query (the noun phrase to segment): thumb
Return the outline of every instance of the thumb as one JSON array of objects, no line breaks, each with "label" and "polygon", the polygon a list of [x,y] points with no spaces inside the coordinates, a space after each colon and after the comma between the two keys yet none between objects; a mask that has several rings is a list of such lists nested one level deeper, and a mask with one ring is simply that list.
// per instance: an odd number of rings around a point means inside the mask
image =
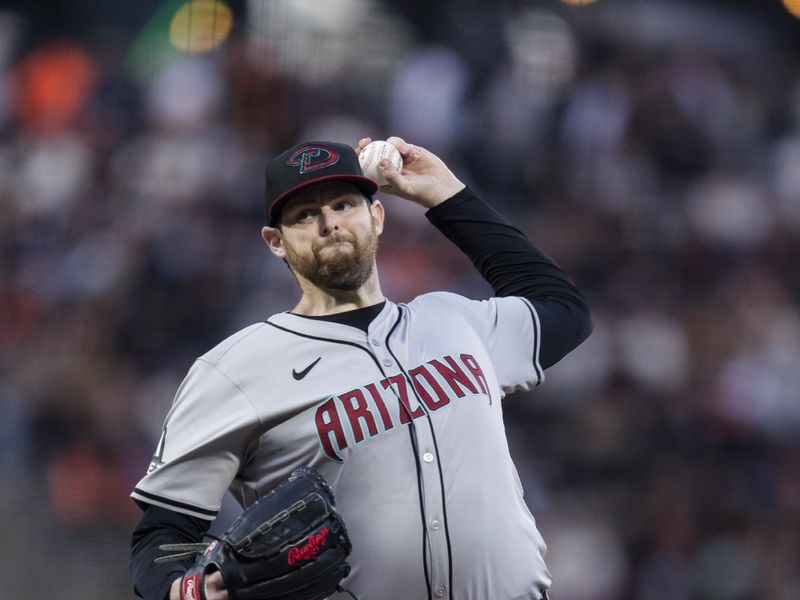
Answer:
[{"label": "thumb", "polygon": [[205,589],[207,600],[228,600],[229,596],[222,576],[219,571],[215,571],[205,578]]}]

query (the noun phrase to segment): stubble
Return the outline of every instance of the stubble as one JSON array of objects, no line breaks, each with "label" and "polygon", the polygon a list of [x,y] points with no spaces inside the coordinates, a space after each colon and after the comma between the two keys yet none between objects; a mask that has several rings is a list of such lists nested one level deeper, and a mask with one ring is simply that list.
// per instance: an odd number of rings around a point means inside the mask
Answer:
[{"label": "stubble", "polygon": [[360,242],[355,236],[336,235],[314,245],[309,255],[298,252],[289,244],[284,244],[287,262],[292,270],[320,288],[341,291],[356,291],[369,279],[373,272],[378,245],[378,237],[374,230]]}]

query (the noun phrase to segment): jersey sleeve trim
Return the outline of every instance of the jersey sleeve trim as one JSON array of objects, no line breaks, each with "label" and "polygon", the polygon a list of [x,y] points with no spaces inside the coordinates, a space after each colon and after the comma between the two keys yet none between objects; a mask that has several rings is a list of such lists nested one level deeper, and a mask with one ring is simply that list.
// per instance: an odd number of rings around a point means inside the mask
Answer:
[{"label": "jersey sleeve trim", "polygon": [[537,386],[544,381],[544,372],[539,361],[540,348],[541,342],[541,326],[538,314],[535,308],[527,298],[520,297],[527,307],[531,315],[532,323],[534,331],[533,354],[533,364],[537,377]]},{"label": "jersey sleeve trim", "polygon": [[173,500],[148,492],[136,487],[131,495],[133,499],[164,508],[207,520],[212,520],[217,517],[218,511],[201,508],[182,502]]}]

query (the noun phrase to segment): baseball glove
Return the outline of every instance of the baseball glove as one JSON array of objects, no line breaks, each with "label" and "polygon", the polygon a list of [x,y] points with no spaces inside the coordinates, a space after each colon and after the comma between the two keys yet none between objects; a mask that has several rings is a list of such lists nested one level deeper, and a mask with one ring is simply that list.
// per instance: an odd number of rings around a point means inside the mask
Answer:
[{"label": "baseball glove", "polygon": [[[205,600],[205,576],[215,571],[221,572],[230,600],[319,600],[341,590],[339,583],[349,574],[350,565],[345,561],[352,548],[344,523],[336,511],[334,495],[324,478],[314,468],[304,467],[292,472],[288,479],[246,509],[222,536],[203,548],[202,553],[181,581],[181,600]],[[160,546],[162,550],[180,552],[157,560],[161,561],[186,557],[190,551],[199,551],[198,545],[171,544]]]}]

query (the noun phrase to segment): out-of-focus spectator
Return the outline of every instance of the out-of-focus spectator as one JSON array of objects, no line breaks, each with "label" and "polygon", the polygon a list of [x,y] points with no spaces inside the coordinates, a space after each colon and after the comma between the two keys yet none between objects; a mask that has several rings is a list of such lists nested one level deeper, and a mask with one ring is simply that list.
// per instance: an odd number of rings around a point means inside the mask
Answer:
[{"label": "out-of-focus spectator", "polygon": [[15,108],[19,122],[31,132],[44,134],[59,131],[74,125],[89,96],[96,81],[96,68],[92,59],[86,51],[76,44],[68,40],[57,40],[48,43],[28,54],[18,67],[15,80],[16,96]]}]

